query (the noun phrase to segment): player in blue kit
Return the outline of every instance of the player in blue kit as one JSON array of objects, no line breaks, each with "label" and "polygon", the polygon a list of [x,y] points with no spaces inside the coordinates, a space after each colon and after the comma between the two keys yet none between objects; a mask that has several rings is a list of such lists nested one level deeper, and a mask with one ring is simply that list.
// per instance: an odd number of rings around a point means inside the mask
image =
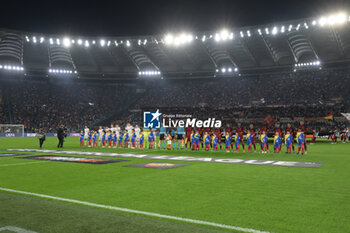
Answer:
[{"label": "player in blue kit", "polygon": [[225,140],[226,152],[230,152],[231,144],[231,136],[229,132],[227,131],[226,130]]},{"label": "player in blue kit", "polygon": [[[149,148],[149,149],[153,149],[154,137],[153,131],[152,130],[148,136]],[[165,135],[164,133],[163,135]]]}]

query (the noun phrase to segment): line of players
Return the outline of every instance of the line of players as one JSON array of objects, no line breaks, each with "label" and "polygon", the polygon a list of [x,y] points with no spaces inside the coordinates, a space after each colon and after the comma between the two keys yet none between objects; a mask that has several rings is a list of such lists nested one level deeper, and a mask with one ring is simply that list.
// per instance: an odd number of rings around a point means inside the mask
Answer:
[{"label": "line of players", "polygon": [[[110,128],[106,127],[104,129],[101,125],[98,130],[99,131],[91,130],[86,126],[81,132],[80,135],[80,146],[84,146],[93,147],[101,146],[103,148],[144,148],[145,136],[141,129],[137,124],[134,128],[131,124],[127,124],[124,131],[117,125],[112,124]],[[154,132],[151,132],[148,136],[149,145],[154,143],[155,139]]]},{"label": "line of players", "polygon": [[[256,151],[257,140],[260,144],[262,153],[267,153],[269,150],[269,146],[267,134],[268,130],[266,126],[261,127],[258,135],[252,123],[248,130],[244,130],[239,122],[234,132],[229,124],[222,130],[218,128],[214,129],[208,128],[203,128],[193,129],[190,127],[185,128],[181,127],[168,129],[161,127],[159,131],[159,143],[158,145],[160,149],[176,149],[176,141],[179,143],[177,149],[187,149],[198,150],[201,148],[206,151],[210,150],[215,151],[222,150],[222,142],[224,139],[225,148],[227,152],[234,150],[238,152],[241,146],[245,153],[244,137],[246,138],[247,148],[248,152]],[[96,147],[97,144],[103,148],[144,148],[145,135],[138,125],[134,127],[127,123],[124,131],[117,125],[112,124],[110,128],[100,126],[98,131],[90,130],[87,126],[81,131],[80,142],[80,146]],[[294,139],[298,144],[298,153],[307,153],[306,139],[304,133],[307,130],[302,121],[296,132],[289,123],[284,132],[277,123],[274,132],[274,142],[273,144],[275,153],[280,153],[283,142],[287,148],[287,153],[295,152],[294,145]],[[148,149],[157,148],[155,141],[155,132],[151,131],[147,137],[148,145]]]},{"label": "line of players", "polygon": [[[226,152],[234,151],[239,152],[241,146],[244,153],[245,151],[244,137],[246,140],[247,152],[253,152],[253,147],[256,153],[256,147],[257,141],[260,141],[261,153],[267,153],[269,149],[268,135],[267,137],[268,130],[266,126],[262,126],[258,135],[253,126],[252,123],[247,131],[243,129],[239,122],[234,132],[229,124],[223,131],[217,128],[213,130],[211,128],[197,129],[186,128],[185,149],[187,149],[187,145],[190,144],[192,150],[200,150],[200,145],[201,143],[201,148],[207,151],[211,150],[214,151],[222,150],[222,142],[224,139],[225,148]],[[282,144],[285,143],[287,149],[286,153],[295,153],[294,144],[294,138],[298,145],[298,154],[302,154],[307,153],[306,139],[304,132],[307,130],[302,121],[301,123],[296,132],[295,132],[289,123],[288,127],[285,131],[285,136],[278,123],[274,131],[274,140],[273,144],[275,153],[280,153]],[[162,132],[164,128],[160,127],[160,143],[162,143]],[[177,134],[177,139],[182,139],[181,135]]]}]

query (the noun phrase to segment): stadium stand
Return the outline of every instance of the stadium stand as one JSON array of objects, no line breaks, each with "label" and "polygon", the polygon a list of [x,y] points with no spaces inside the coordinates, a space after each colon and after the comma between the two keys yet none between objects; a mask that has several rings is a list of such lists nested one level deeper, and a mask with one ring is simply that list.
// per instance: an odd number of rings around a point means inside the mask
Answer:
[{"label": "stadium stand", "polygon": [[101,123],[108,124],[115,121],[141,123],[140,112],[144,109],[159,108],[165,111],[187,111],[199,115],[205,112],[221,118],[228,122],[250,120],[258,122],[269,114],[275,121],[297,121],[303,118],[313,118],[314,126],[333,127],[335,123],[324,122],[323,117],[333,111],[339,122],[343,121],[340,112],[349,112],[350,62],[350,25],[347,15],[339,15],[334,22],[322,21],[312,18],[293,20],[276,24],[253,26],[230,30],[181,35],[154,35],[150,36],[97,38],[89,37],[67,37],[0,29],[0,123],[24,124],[27,132],[42,126],[53,131],[61,122],[73,130],[80,129],[84,125],[96,126]]}]

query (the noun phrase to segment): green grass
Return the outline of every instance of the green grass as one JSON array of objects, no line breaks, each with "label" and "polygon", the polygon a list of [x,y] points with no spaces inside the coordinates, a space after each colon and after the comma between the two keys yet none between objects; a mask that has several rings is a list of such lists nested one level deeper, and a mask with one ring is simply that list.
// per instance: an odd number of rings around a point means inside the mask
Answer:
[{"label": "green grass", "polygon": [[[125,165],[152,161],[145,159],[130,159],[126,162],[98,165],[56,162],[49,162],[5,167],[1,164],[23,163],[33,161],[8,157],[0,157],[0,187],[56,196],[91,202],[152,212],[274,232],[350,232],[350,147],[350,143],[333,145],[322,143],[308,146],[308,154],[302,156],[281,154],[239,153],[192,151],[140,150],[120,149],[80,148],[78,138],[67,138],[64,150],[95,151],[129,153],[144,153],[170,155],[278,160],[320,162],[324,164],[319,168],[284,167],[240,164],[224,164],[197,162],[186,162],[188,166],[167,170],[125,167]],[[13,225],[43,232],[62,232],[62,226],[69,225],[67,232],[118,232],[113,227],[121,232],[174,232],[201,232],[218,230],[214,228],[138,216],[29,197],[5,193],[0,193],[0,225]],[[37,138],[0,138],[0,149],[15,148],[38,148]],[[56,149],[57,138],[48,138],[44,145],[44,149]],[[95,225],[95,220],[89,220],[98,215],[99,222],[107,219],[108,224]],[[57,225],[51,223],[50,219],[55,217],[55,209],[59,209]],[[21,211],[30,213],[30,209],[36,210],[31,214],[16,218]],[[36,216],[47,216],[42,222]],[[71,215],[74,221],[67,217]]]}]

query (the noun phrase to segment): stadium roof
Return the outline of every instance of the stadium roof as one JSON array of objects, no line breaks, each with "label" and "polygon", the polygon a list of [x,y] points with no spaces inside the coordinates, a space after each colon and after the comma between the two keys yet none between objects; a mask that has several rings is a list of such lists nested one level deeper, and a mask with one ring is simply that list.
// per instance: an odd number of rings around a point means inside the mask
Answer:
[{"label": "stadium roof", "polygon": [[55,35],[47,35],[39,33],[29,33],[4,29],[0,29],[0,71],[22,72],[28,75],[45,75],[49,76],[62,75],[74,75],[84,78],[109,78],[118,79],[122,78],[133,79],[141,76],[170,77],[212,76],[233,75],[246,72],[256,72],[263,70],[283,69],[294,70],[308,68],[317,68],[321,65],[350,62],[350,16],[339,12],[338,14],[317,18],[302,19],[265,25],[232,29],[223,29],[216,32],[203,32],[195,34],[187,32],[175,34],[133,37],[94,37]]}]

